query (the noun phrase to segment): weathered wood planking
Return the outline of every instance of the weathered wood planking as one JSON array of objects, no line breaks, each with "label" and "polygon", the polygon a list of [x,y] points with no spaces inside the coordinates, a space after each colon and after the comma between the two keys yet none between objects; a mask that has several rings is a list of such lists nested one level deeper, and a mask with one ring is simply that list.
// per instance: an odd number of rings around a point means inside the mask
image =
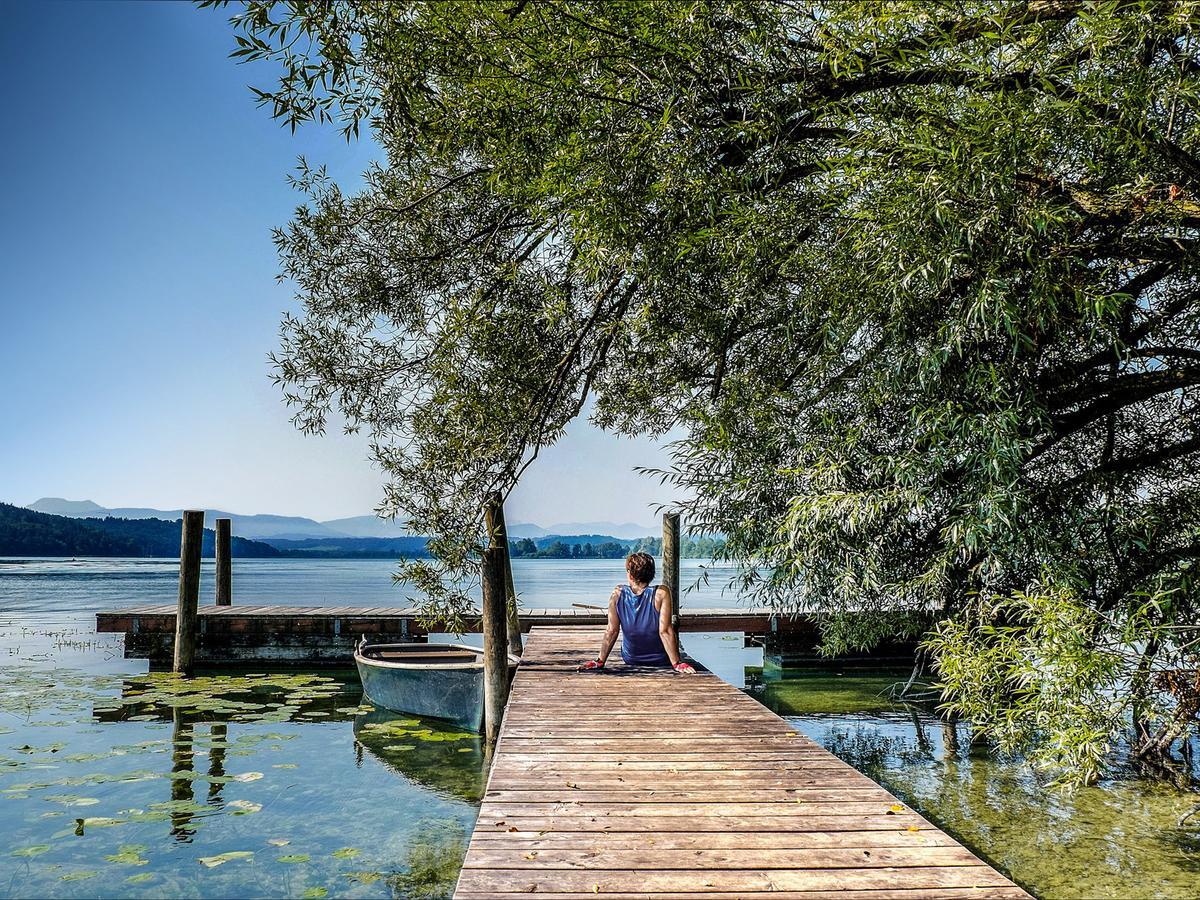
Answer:
[{"label": "weathered wood planking", "polygon": [[[198,609],[197,662],[209,665],[270,661],[311,665],[350,665],[353,644],[362,634],[377,640],[421,640],[430,632],[422,621],[418,610],[407,608],[329,606],[321,607],[246,605],[203,606]],[[175,603],[135,606],[97,613],[97,631],[125,633],[125,655],[158,663],[171,661],[177,612]],[[689,609],[680,621],[680,630],[692,632],[740,632],[751,635],[780,634],[815,643],[816,635],[811,619],[778,617],[763,609],[743,608],[739,609]],[[519,615],[524,632],[535,625],[603,625],[604,613],[593,610],[566,608],[525,610]],[[468,622],[469,630],[478,632],[479,622]]]},{"label": "weathered wood planking", "polygon": [[745,694],[706,672],[693,676],[615,666],[603,674],[578,673],[575,666],[596,654],[602,634],[598,628],[538,627],[532,631],[514,681],[486,791],[454,896],[463,900],[521,894],[567,898],[743,898],[764,895],[781,898],[1029,898],[1025,892],[871,780],[803,736]]},{"label": "weathered wood planking", "polygon": [[[379,620],[392,624],[402,620],[410,621],[413,635],[427,633],[418,623],[419,610],[411,608],[385,607],[322,607],[243,605],[229,606],[201,606],[198,611],[200,616],[217,616],[251,620],[263,618],[301,618],[322,619],[345,618],[368,621]],[[812,626],[808,617],[781,617],[764,608],[700,608],[687,610],[680,625],[685,631],[700,632],[738,631],[751,634],[778,633],[808,633]],[[148,619],[144,626],[156,631],[166,626],[157,619],[168,618],[173,630],[176,605],[172,603],[130,606],[96,613],[99,630],[113,632],[130,631],[133,618]],[[523,632],[535,626],[567,626],[604,624],[605,614],[599,610],[569,608],[521,609],[520,616]],[[468,621],[469,630],[478,631],[479,621]]]}]

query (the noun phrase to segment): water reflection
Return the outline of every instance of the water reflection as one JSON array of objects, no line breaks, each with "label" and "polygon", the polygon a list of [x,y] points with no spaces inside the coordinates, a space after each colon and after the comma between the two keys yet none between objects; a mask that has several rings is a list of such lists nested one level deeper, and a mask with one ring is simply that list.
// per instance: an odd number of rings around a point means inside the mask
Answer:
[{"label": "water reflection", "polygon": [[380,709],[373,709],[354,718],[353,730],[358,745],[392,772],[429,790],[472,803],[477,803],[482,799],[485,783],[484,744],[480,734],[460,730],[433,720],[405,716]]},{"label": "water reflection", "polygon": [[865,676],[799,675],[759,690],[764,702],[830,750],[881,783],[1038,896],[1046,898],[1111,897],[1197,897],[1197,877],[1200,872],[1200,822],[1177,823],[1199,801],[1194,768],[1177,784],[1142,777],[1134,765],[1126,765],[1102,782],[1067,794],[1048,788],[1022,760],[997,756],[972,743],[968,724],[944,722],[928,709],[895,703],[888,687],[899,673]]},{"label": "water reflection", "polygon": [[342,897],[449,896],[483,788],[483,757],[479,736],[365,707],[352,676],[305,673],[206,675],[188,681],[166,674],[97,677],[69,671],[16,665],[0,672],[0,842],[6,865],[0,896],[337,896]]},{"label": "water reflection", "polygon": [[193,727],[182,708],[176,706],[173,710],[171,786],[171,834],[177,840],[188,841],[195,832],[187,827],[192,819],[190,808],[195,800],[191,777],[194,773]]}]

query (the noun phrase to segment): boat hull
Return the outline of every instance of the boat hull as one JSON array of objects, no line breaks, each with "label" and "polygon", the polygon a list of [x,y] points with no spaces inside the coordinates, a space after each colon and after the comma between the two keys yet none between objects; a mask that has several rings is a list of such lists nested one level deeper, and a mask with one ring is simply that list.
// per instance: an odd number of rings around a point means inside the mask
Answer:
[{"label": "boat hull", "polygon": [[385,664],[356,653],[355,660],[366,698],[377,706],[393,711],[441,719],[475,732],[482,731],[483,711],[483,666],[440,666],[436,664],[402,667]]}]

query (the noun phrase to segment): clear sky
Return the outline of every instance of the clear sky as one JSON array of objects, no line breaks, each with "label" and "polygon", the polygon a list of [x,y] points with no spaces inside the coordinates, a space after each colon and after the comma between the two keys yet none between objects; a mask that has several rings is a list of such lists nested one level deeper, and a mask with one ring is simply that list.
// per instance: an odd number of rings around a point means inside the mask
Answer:
[{"label": "clear sky", "polygon": [[[284,180],[301,154],[351,188],[377,149],[367,141],[347,144],[333,128],[308,127],[292,135],[254,105],[246,86],[266,76],[226,58],[233,44],[224,11],[197,10],[189,4],[9,2],[0,34],[0,102],[6,121],[0,147],[0,379],[0,500],[24,504],[44,495],[91,500],[106,506],[203,507],[328,518],[368,513],[379,500],[381,475],[367,462],[365,439],[335,435],[307,439],[293,430],[277,389],[269,383],[267,355],[276,346],[279,318],[293,303],[291,287],[276,283],[277,262],[269,230],[287,221],[299,199]],[[664,465],[665,454],[647,441],[617,441],[581,421],[557,447],[544,452],[510,502],[508,520],[545,523],[594,520],[654,522],[653,504],[670,499],[656,482],[631,473],[632,465]]]}]

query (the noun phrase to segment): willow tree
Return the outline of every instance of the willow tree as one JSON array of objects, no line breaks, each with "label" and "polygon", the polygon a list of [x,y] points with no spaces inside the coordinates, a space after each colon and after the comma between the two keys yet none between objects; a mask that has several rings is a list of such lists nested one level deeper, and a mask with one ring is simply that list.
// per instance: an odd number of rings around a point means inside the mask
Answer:
[{"label": "willow tree", "polygon": [[667,478],[691,498],[683,512],[696,530],[723,532],[745,588],[782,610],[820,610],[829,650],[867,645],[895,631],[923,632],[950,711],[969,716],[996,741],[1079,778],[1092,778],[1129,722],[1140,754],[1165,754],[1195,719],[1200,351],[1200,125],[1196,2],[549,2],[506,2],[251,3],[235,13],[236,57],[275,68],[257,98],[287,125],[326,121],[355,137],[364,125],[387,155],[351,196],[315,169],[299,174],[308,202],[276,237],[285,275],[297,285],[302,312],[285,320],[277,373],[302,429],[321,432],[331,410],[373,435],[373,455],[389,478],[385,508],[434,538],[439,564],[409,568],[443,614],[462,610],[465,598],[437,586],[468,569],[481,497],[511,488],[530,461],[587,407],[596,425],[621,434],[679,434]]}]

